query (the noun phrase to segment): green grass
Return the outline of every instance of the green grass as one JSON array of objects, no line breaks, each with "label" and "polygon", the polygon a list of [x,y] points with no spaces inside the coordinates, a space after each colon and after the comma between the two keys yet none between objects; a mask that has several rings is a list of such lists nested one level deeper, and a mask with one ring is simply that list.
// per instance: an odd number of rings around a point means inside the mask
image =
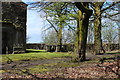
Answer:
[{"label": "green grass", "polygon": [[27,68],[29,71],[29,72],[34,74],[35,73],[42,73],[47,71],[51,71],[51,68],[45,66],[39,65],[33,67]]},{"label": "green grass", "polygon": [[120,54],[120,52],[109,52],[106,54]]},{"label": "green grass", "polygon": [[81,65],[79,63],[65,62],[62,62],[58,63],[49,63],[35,66],[28,68],[27,69],[31,72],[29,73],[34,73],[32,74],[37,73],[44,73],[44,72],[57,70],[61,68],[75,67]]},{"label": "green grass", "polygon": [[[32,49],[28,49],[26,50],[30,52],[28,53],[16,54],[12,54],[0,55],[1,58],[2,56],[2,61],[0,62],[4,62],[9,61],[10,58],[12,61],[30,60],[34,60],[49,59],[56,58],[67,57],[72,56],[72,54],[59,52],[47,52],[44,50],[38,50]],[[44,63],[46,64],[43,63],[42,65],[37,65],[26,68],[32,73],[37,73],[35,72],[39,73],[42,73],[48,71],[52,71],[60,67],[65,67],[78,66],[78,64],[76,64],[69,62],[65,62],[61,61],[60,63],[54,63],[54,61],[51,63],[46,63],[48,64]],[[7,72],[2,70],[0,72],[1,73]]]},{"label": "green grass", "polygon": [[[0,55],[1,58],[2,56],[2,61],[0,61],[1,62],[5,62],[9,60],[10,59],[13,61],[26,60],[33,60],[46,59],[50,59],[58,57],[62,57],[71,56],[70,54],[66,53],[60,53],[52,52],[54,53],[46,52],[42,50],[42,51],[43,52],[39,52],[35,53],[37,52],[33,52],[18,54],[12,54]],[[37,50],[33,49],[32,51],[41,51],[41,50]],[[8,58],[9,58],[9,59],[8,60]]]},{"label": "green grass", "polygon": [[31,49],[25,49],[28,51],[32,51],[30,52],[34,51],[45,52],[47,50],[43,50]]}]

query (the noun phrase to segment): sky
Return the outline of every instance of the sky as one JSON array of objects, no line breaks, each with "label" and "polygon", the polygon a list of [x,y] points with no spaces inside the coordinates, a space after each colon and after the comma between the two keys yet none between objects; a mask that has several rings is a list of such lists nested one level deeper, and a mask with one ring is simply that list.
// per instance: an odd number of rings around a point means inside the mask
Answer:
[{"label": "sky", "polygon": [[27,33],[28,43],[38,43],[42,42],[42,34],[44,25],[43,22],[42,18],[40,18],[40,14],[34,10],[27,10]]},{"label": "sky", "polygon": [[[31,10],[27,9],[27,24],[26,22],[27,28],[27,39],[28,37],[27,43],[38,43],[42,42],[42,38],[43,30],[44,25],[43,18],[40,17],[40,13],[35,10]],[[26,2],[37,1],[39,0],[21,0],[26,3]]]}]

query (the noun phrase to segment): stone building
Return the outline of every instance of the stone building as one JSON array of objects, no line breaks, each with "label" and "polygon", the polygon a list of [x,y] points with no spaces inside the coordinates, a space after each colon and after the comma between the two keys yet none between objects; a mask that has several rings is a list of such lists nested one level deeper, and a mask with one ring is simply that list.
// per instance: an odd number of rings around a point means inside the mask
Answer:
[{"label": "stone building", "polygon": [[2,54],[10,53],[19,52],[17,51],[21,52],[25,52],[26,50],[26,21],[27,9],[27,5],[25,3],[21,2],[2,2],[2,21],[0,21],[2,24]]}]

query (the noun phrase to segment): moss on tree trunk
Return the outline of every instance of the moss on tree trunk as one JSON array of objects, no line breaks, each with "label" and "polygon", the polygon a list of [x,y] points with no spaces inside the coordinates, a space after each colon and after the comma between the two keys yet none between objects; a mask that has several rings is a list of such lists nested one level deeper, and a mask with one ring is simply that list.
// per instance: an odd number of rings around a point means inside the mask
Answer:
[{"label": "moss on tree trunk", "polygon": [[95,7],[94,8],[95,12],[94,15],[95,13],[94,27],[94,54],[100,54],[102,50],[104,52],[105,52],[102,46],[101,32],[101,5],[103,4],[95,3]]},{"label": "moss on tree trunk", "polygon": [[78,12],[81,18],[79,18],[79,42],[78,46],[79,44],[78,48],[79,56],[80,61],[85,61],[86,59],[85,52],[86,54],[86,48],[87,36],[88,28],[89,20],[89,16],[86,15],[88,14],[83,13],[80,11]]},{"label": "moss on tree trunk", "polygon": [[[75,57],[76,58],[79,53],[78,50],[79,52],[79,40],[80,35],[80,31],[79,27],[80,29],[79,24],[80,20],[79,22],[80,19],[79,18],[81,18],[79,14],[78,13],[78,17],[79,17],[77,20],[77,25],[76,36],[76,40],[74,49]],[[79,13],[79,11],[77,12]]]},{"label": "moss on tree trunk", "polygon": [[57,35],[58,41],[58,45],[56,47],[56,52],[61,52],[62,50],[62,32],[63,26],[62,28],[62,23],[60,23],[59,28]]},{"label": "moss on tree trunk", "polygon": [[88,3],[82,3],[84,4],[80,3],[76,3],[76,5],[78,8],[79,9],[78,14],[78,24],[77,28],[78,26],[77,30],[77,34],[76,47],[76,54],[79,54],[78,59],[80,61],[85,61],[86,60],[86,56],[85,52],[86,54],[86,49],[87,35],[88,29],[89,19],[92,14],[92,11],[86,8],[88,8]]}]

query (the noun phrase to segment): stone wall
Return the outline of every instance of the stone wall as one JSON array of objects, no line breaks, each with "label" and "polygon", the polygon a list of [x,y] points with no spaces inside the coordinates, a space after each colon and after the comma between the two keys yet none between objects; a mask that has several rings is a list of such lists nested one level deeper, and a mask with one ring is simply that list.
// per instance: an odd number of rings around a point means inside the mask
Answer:
[{"label": "stone wall", "polygon": [[[27,44],[27,49],[39,49],[43,50],[43,49],[49,52],[53,52],[56,51],[56,46],[60,46],[58,45],[53,45],[39,44]],[[105,51],[120,50],[119,44],[103,44],[103,49],[104,47]],[[63,45],[62,46],[62,50],[63,52],[70,51],[74,51],[74,44],[65,44]],[[94,44],[87,44],[87,51],[93,51],[94,49]]]},{"label": "stone wall", "polygon": [[26,48],[29,49],[37,49],[44,50],[45,48],[45,44],[41,44],[31,43],[30,45],[30,43],[26,45]]}]

